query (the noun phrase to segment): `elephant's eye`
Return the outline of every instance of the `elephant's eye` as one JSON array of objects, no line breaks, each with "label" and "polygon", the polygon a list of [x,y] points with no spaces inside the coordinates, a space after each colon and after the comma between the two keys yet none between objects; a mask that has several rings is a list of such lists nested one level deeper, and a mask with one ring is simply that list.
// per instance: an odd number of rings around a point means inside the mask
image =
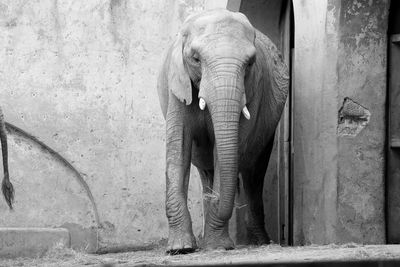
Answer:
[{"label": "elephant's eye", "polygon": [[196,64],[200,63],[200,59],[198,54],[196,53],[192,55],[192,59]]},{"label": "elephant's eye", "polygon": [[250,67],[254,64],[255,60],[255,56],[253,56],[249,59],[248,64],[249,68]]}]

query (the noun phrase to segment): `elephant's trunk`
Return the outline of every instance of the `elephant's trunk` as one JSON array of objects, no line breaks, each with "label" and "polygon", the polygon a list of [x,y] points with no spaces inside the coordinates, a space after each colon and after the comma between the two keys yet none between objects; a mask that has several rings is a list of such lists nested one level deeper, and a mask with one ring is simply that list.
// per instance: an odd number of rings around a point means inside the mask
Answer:
[{"label": "elephant's trunk", "polygon": [[213,87],[213,96],[210,100],[210,110],[214,128],[216,147],[219,166],[220,188],[220,196],[217,216],[219,220],[226,221],[231,217],[232,213],[238,174],[238,149],[239,121],[241,109],[241,100],[244,92],[242,79],[236,75],[224,75],[224,77],[220,77],[214,80]]}]

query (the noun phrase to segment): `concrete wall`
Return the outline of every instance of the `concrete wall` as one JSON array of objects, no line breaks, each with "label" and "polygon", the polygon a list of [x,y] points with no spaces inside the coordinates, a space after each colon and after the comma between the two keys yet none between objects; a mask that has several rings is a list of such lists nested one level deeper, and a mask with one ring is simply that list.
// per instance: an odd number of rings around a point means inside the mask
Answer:
[{"label": "concrete wall", "polygon": [[388,32],[389,36],[388,68],[388,123],[388,134],[387,167],[386,188],[387,192],[386,197],[387,204],[386,208],[387,216],[387,243],[400,243],[400,229],[399,225],[400,219],[400,122],[399,118],[400,108],[400,76],[398,75],[400,68],[400,49],[399,42],[395,42],[395,36],[400,34],[400,1],[391,1]]},{"label": "concrete wall", "polygon": [[[8,211],[4,201],[0,201],[0,227],[46,227],[67,226],[73,231],[77,247],[90,244],[90,250],[95,250],[99,240],[99,247],[130,246],[140,246],[158,242],[167,236],[167,222],[164,209],[165,185],[164,170],[165,166],[164,125],[156,93],[156,77],[163,54],[187,15],[205,8],[218,6],[216,2],[200,0],[160,1],[152,0],[130,1],[125,0],[73,1],[56,0],[32,1],[13,1],[1,0],[0,6],[0,102],[9,125],[10,173],[16,192],[15,212]],[[200,182],[194,176],[190,184],[189,201],[196,235],[201,233]],[[225,6],[227,1],[218,1],[219,6]]]},{"label": "concrete wall", "polygon": [[335,0],[301,1],[294,0],[295,32],[294,77],[294,126],[294,163],[294,244],[316,244],[356,242],[363,243],[385,243],[384,203],[384,164],[386,76],[386,36],[389,1],[339,1]]}]

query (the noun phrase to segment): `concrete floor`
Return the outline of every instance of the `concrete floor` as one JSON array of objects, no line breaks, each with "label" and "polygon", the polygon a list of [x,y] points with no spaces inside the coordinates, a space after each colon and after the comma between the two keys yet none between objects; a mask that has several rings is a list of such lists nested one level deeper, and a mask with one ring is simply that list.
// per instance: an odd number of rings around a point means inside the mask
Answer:
[{"label": "concrete floor", "polygon": [[[225,265],[246,266],[250,265],[265,266],[299,266],[310,266],[309,264],[314,263],[312,266],[337,266],[331,263],[340,261],[339,266],[400,266],[400,245],[367,245],[347,244],[345,245],[309,246],[303,247],[281,247],[277,245],[273,245],[258,247],[244,247],[229,251],[211,251],[209,252],[201,251],[190,254],[173,256],[164,254],[164,248],[148,251],[106,254],[102,255],[86,254],[59,247],[53,248],[40,258],[32,259],[21,258],[12,260],[0,260],[0,266],[210,266]],[[358,265],[357,261],[363,261],[362,265]],[[345,262],[350,262],[352,265],[346,265]],[[394,264],[393,261],[399,261]]]}]

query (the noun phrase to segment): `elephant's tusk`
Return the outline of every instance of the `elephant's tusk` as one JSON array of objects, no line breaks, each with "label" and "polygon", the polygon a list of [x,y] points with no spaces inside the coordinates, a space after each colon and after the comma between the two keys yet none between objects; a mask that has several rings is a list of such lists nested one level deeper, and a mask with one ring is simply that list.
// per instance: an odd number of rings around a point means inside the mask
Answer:
[{"label": "elephant's tusk", "polygon": [[243,115],[244,115],[247,120],[250,120],[250,114],[246,106],[244,106],[244,108],[242,110]]},{"label": "elephant's tusk", "polygon": [[199,106],[201,110],[204,110],[206,105],[206,103],[204,99],[202,98],[200,98],[199,102]]}]

